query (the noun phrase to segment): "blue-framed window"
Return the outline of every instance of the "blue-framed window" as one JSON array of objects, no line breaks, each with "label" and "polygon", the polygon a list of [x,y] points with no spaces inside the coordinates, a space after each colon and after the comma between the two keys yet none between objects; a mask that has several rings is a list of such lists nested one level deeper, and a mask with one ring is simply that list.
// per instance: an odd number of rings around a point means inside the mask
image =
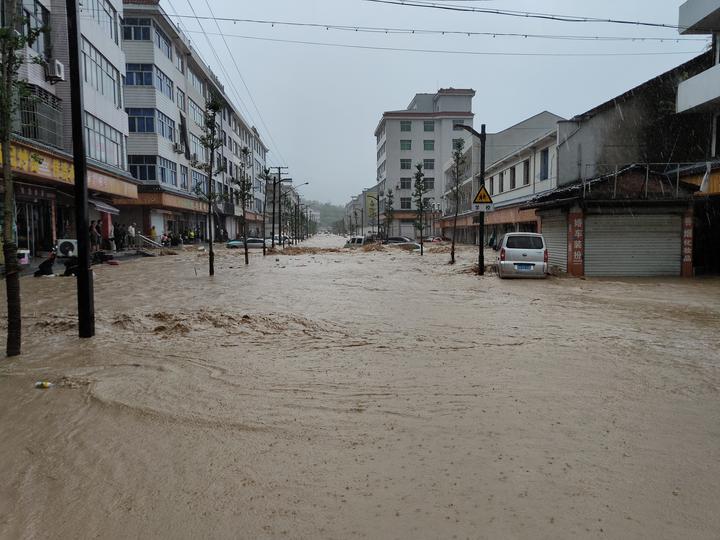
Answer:
[{"label": "blue-framed window", "polygon": [[126,73],[125,84],[129,86],[149,86],[153,85],[153,70],[154,66],[151,64],[126,64]]},{"label": "blue-framed window", "polygon": [[156,174],[156,164],[157,156],[151,155],[129,155],[128,158],[129,170],[133,177],[139,180],[146,181],[155,181],[157,177]]},{"label": "blue-framed window", "polygon": [[158,90],[172,100],[174,99],[173,88],[173,83],[171,79],[163,72],[159,68],[155,67],[155,85]]},{"label": "blue-framed window", "polygon": [[174,141],[175,137],[175,122],[169,117],[157,110],[157,129],[158,133],[169,140]]},{"label": "blue-framed window", "polygon": [[166,183],[177,187],[177,164],[165,158],[158,156],[159,178],[162,183]]},{"label": "blue-framed window", "polygon": [[151,19],[147,18],[125,18],[123,22],[123,39],[127,41],[141,40],[146,41],[150,41],[150,32],[152,25]]},{"label": "blue-framed window", "polygon": [[155,133],[155,109],[149,108],[127,108],[126,111],[128,115],[129,128],[129,132],[134,133]]}]

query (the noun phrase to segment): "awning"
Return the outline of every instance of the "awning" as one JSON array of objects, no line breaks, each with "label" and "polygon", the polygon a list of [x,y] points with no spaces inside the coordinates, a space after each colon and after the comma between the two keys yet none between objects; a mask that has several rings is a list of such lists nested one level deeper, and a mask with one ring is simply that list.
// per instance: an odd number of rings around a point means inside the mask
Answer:
[{"label": "awning", "polygon": [[98,211],[113,215],[119,215],[120,211],[113,206],[104,202],[94,199],[89,199],[88,201],[90,205],[94,206]]}]

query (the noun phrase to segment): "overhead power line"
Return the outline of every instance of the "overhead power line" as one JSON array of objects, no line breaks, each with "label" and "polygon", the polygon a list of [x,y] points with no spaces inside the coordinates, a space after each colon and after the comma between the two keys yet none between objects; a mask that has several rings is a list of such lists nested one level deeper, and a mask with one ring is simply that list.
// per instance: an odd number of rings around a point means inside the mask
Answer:
[{"label": "overhead power line", "polygon": [[[227,22],[247,24],[309,28],[321,30],[332,30],[361,33],[386,34],[458,36],[509,37],[562,40],[597,41],[629,41],[690,42],[707,41],[707,38],[690,38],[647,36],[621,36],[545,34],[514,32],[489,32],[458,30],[391,27],[381,27],[357,25],[348,25],[313,23],[290,21],[235,18],[231,17],[197,16],[198,19],[220,22]],[[197,18],[192,15],[182,15],[176,14],[175,17],[182,18]]]},{"label": "overhead power line", "polygon": [[[234,84],[232,79],[227,72],[223,63],[220,59],[209,37],[211,35],[217,35],[206,32],[200,19],[195,14],[195,17],[202,32],[220,69],[226,77],[227,81],[234,93],[240,104],[244,107],[248,120],[253,123],[253,116],[241,97],[239,92]],[[273,151],[282,158],[282,155],[274,141],[267,126],[261,116],[248,87],[238,68],[238,73],[253,103],[268,136],[268,144],[272,144],[274,147]],[[193,13],[196,13],[190,0],[187,0],[188,5]],[[234,57],[232,62],[235,62]],[[235,64],[237,69],[237,64]]]},{"label": "overhead power line", "polygon": [[[699,54],[704,51],[643,52],[595,53],[554,53],[532,52],[505,52],[454,50],[393,47],[385,46],[379,46],[359,45],[343,43],[321,42],[272,38],[223,33],[224,37],[270,42],[307,45],[344,48],[386,51],[467,55],[480,56],[506,56],[529,57],[606,57],[629,56],[652,56],[675,55],[686,55]],[[211,35],[220,35],[218,34],[207,33]]]},{"label": "overhead power line", "polygon": [[[278,156],[282,161],[287,163],[271,133],[249,88],[240,70],[235,56],[232,52],[218,23],[217,19],[215,19],[216,26],[221,36],[226,49],[240,79],[261,122],[268,136],[269,143],[272,143]],[[205,0],[207,6],[213,18],[215,18],[213,11],[208,0]]]},{"label": "overhead power line", "polygon": [[673,24],[606,18],[566,15],[537,12],[487,8],[439,3],[435,1],[412,0],[363,0],[374,3],[452,11],[477,13],[525,18],[549,20],[561,22],[582,23],[603,23],[661,28],[681,30],[686,28]]}]

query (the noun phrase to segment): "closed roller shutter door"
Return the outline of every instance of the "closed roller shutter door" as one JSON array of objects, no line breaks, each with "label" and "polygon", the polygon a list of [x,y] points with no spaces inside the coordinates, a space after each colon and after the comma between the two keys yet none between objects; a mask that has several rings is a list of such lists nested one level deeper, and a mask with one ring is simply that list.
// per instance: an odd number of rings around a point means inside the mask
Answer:
[{"label": "closed roller shutter door", "polygon": [[556,268],[563,272],[567,272],[567,236],[568,228],[566,215],[548,218],[542,218],[542,233],[547,245],[549,256],[549,264],[551,268]]},{"label": "closed roller shutter door", "polygon": [[639,215],[637,216],[587,216],[585,224],[585,275],[590,276],[679,276],[681,272],[681,256],[682,234],[681,217],[670,215]]},{"label": "closed roller shutter door", "polygon": [[400,236],[404,236],[411,239],[415,238],[415,229],[413,223],[401,223],[400,231]]}]

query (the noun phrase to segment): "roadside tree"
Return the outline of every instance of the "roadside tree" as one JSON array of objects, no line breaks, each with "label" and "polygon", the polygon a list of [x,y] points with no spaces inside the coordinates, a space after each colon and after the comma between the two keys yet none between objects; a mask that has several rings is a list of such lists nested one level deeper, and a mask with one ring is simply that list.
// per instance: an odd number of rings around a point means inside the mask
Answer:
[{"label": "roadside tree", "polygon": [[453,231],[452,235],[450,264],[455,264],[455,252],[457,233],[457,223],[459,211],[461,194],[461,183],[466,159],[463,152],[465,143],[464,139],[457,139],[454,144],[452,153],[453,157],[452,182],[450,193],[451,198],[454,208]]},{"label": "roadside tree", "polygon": [[208,217],[209,266],[209,275],[214,276],[214,253],[215,205],[226,200],[224,193],[217,193],[214,188],[214,177],[225,170],[219,162],[215,167],[216,152],[223,144],[218,135],[217,115],[223,107],[222,102],[217,94],[212,93],[206,104],[204,115],[203,135],[200,139],[205,155],[206,162],[199,163],[196,167],[206,173],[207,181],[205,186],[198,184],[194,185],[195,193],[208,204]]},{"label": "roadside tree", "polygon": [[[17,246],[15,238],[15,188],[12,170],[11,147],[13,125],[19,103],[32,99],[26,82],[19,79],[18,74],[21,66],[27,62],[25,54],[26,48],[34,43],[41,34],[49,30],[45,27],[34,29],[22,19],[20,6],[16,0],[5,0],[4,5],[4,24],[0,31],[0,150],[2,161],[4,200],[2,229],[7,311],[7,330],[6,353],[8,357],[20,355],[21,351],[22,325],[21,318],[21,300]],[[44,64],[44,60],[39,56],[31,56],[30,63]],[[38,160],[38,156],[30,156],[34,160]]]},{"label": "roadside tree", "polygon": [[250,150],[246,145],[241,151],[242,157],[240,171],[238,177],[233,179],[232,182],[236,189],[236,203],[241,206],[242,220],[245,264],[249,265],[249,256],[247,240],[247,221],[246,210],[248,205],[252,200],[252,181],[247,172],[247,163]]},{"label": "roadside tree", "polygon": [[420,255],[423,256],[424,252],[424,240],[425,216],[429,203],[426,195],[429,191],[425,183],[422,163],[417,163],[416,168],[413,196],[413,201],[416,206],[416,215],[415,228],[418,230],[420,239]]},{"label": "roadside tree", "polygon": [[393,189],[389,188],[387,194],[385,201],[385,238],[387,239],[391,234],[391,228],[394,221],[394,198]]}]

